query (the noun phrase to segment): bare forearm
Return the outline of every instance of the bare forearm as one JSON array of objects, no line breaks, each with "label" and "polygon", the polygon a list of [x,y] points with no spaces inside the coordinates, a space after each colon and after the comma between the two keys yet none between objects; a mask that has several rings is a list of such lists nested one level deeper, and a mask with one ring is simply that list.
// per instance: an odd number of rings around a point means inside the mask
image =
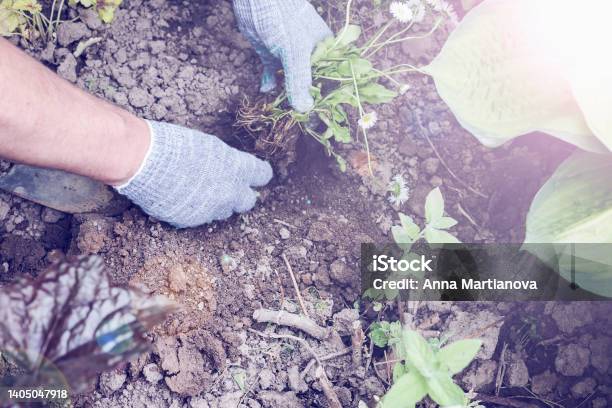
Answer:
[{"label": "bare forearm", "polygon": [[145,122],[124,110],[90,95],[57,76],[5,40],[0,39],[0,157],[10,160],[38,166],[59,169],[83,175],[111,184],[121,184],[136,172],[149,144],[148,128]]}]

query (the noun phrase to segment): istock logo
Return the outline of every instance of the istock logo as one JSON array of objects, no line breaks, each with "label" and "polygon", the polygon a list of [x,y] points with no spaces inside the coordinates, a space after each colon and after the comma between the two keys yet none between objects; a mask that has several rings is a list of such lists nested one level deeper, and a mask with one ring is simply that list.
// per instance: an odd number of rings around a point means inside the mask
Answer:
[{"label": "istock logo", "polygon": [[373,272],[385,272],[389,271],[394,272],[432,272],[432,269],[430,265],[433,261],[432,259],[428,259],[423,255],[418,259],[413,259],[409,260],[405,259],[397,259],[391,256],[383,255],[373,255]]}]

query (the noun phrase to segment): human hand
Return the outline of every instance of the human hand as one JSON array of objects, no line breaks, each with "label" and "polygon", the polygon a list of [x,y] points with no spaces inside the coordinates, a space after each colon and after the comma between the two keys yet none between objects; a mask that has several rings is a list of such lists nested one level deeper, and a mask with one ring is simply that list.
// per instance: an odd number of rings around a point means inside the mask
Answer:
[{"label": "human hand", "polygon": [[257,194],[252,188],[266,185],[272,178],[274,172],[269,164],[251,155],[232,148],[216,137],[171,124],[149,121],[151,132],[151,145],[142,167],[134,177],[124,185],[116,188],[118,192],[124,195],[150,215],[179,228],[194,227],[214,221],[229,218],[234,212],[243,213],[253,208],[256,202]]},{"label": "human hand", "polygon": [[234,8],[240,30],[252,44],[260,57],[264,66],[264,71],[261,83],[261,92],[269,92],[276,87],[276,71],[282,67],[285,72],[287,96],[291,105],[298,111],[304,113],[313,107],[314,101],[310,93],[312,82],[311,56],[316,44],[333,34],[327,25],[307,0],[233,0]]}]

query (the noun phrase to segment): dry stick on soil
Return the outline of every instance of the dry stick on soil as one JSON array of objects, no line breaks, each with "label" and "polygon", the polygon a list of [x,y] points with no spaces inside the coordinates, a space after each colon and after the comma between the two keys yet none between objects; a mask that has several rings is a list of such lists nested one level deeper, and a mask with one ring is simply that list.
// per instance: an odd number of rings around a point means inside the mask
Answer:
[{"label": "dry stick on soil", "polygon": [[272,333],[264,333],[250,328],[249,331],[262,337],[278,339],[287,339],[299,342],[301,344],[307,349],[317,362],[318,366],[315,376],[319,381],[320,384],[329,403],[330,408],[342,408],[342,407],[330,381],[325,372],[323,364],[321,360],[312,347],[308,343],[306,340],[292,335],[283,335]]},{"label": "dry stick on soil", "polygon": [[508,344],[504,342],[499,361],[499,365],[496,379],[495,384],[495,395],[499,397],[500,390],[503,384],[506,368],[506,364],[505,355],[507,350]]},{"label": "dry stick on soil", "polygon": [[369,346],[369,352],[367,360],[365,367],[365,372],[367,372],[372,362],[374,348],[374,344],[371,340]]},{"label": "dry stick on soil", "polygon": [[365,340],[365,336],[364,332],[362,328],[361,321],[357,320],[353,322],[352,329],[351,337],[352,351],[352,362],[355,368],[361,367],[363,362],[362,353],[362,347]]},{"label": "dry stick on soil", "polygon": [[305,306],[304,302],[302,298],[301,293],[291,266],[285,254],[283,252],[282,257],[282,258],[288,270],[295,290],[297,295],[298,300],[300,304],[303,314],[307,317],[309,317],[308,313]]},{"label": "dry stick on soil", "polygon": [[280,308],[283,309],[285,304],[285,295],[281,277],[280,276],[280,275],[275,269],[274,272],[277,277],[279,285],[280,295],[281,295]]},{"label": "dry stick on soil", "polygon": [[328,330],[319,326],[310,318],[300,315],[282,311],[275,311],[267,309],[259,309],[254,312],[253,317],[257,322],[272,323],[297,329],[302,331],[319,340],[324,340],[328,335]]},{"label": "dry stick on soil", "polygon": [[288,223],[282,220],[278,219],[274,219],[273,221],[277,223],[293,229],[298,229],[298,227],[294,225]]},{"label": "dry stick on soil", "polygon": [[335,391],[334,392],[333,386],[326,374],[323,367],[320,364],[315,373],[315,377],[318,379],[325,396],[328,400],[329,406],[331,408],[342,408],[342,406]]},{"label": "dry stick on soil", "polygon": [[462,207],[460,203],[457,204],[460,213],[474,226],[478,229],[480,229],[480,227],[475,221],[471,215]]},{"label": "dry stick on soil", "polygon": [[[351,348],[349,347],[337,352],[329,354],[325,356],[319,357],[319,361],[322,361],[320,362],[331,360],[335,358],[343,356],[351,352]],[[317,361],[313,358],[309,362],[304,369],[301,374],[301,378],[304,379],[312,367]]]},{"label": "dry stick on soil", "polygon": [[420,130],[420,132],[425,138],[442,165],[443,165],[450,175],[462,185],[473,193],[483,198],[488,199],[489,197],[477,190],[473,188],[456,175],[450,168],[440,154],[428,135],[428,131],[424,127],[421,120],[420,115],[416,114],[416,123]]},{"label": "dry stick on soil", "polygon": [[530,396],[516,396],[513,398],[519,398],[534,399],[543,403],[552,408],[565,408],[564,406],[554,401],[543,398],[537,395],[527,387],[522,387],[525,391],[532,395]]},{"label": "dry stick on soil", "polygon": [[503,406],[515,408],[530,408],[534,406],[531,404],[522,402],[514,399],[495,396],[491,396],[483,394],[477,394],[475,400],[479,400],[483,402],[487,402]]},{"label": "dry stick on soil", "polygon": [[464,339],[472,339],[477,338],[483,334],[485,332],[491,328],[498,325],[498,324],[503,322],[507,319],[510,319],[511,316],[505,316],[481,328],[479,328],[468,334]]}]

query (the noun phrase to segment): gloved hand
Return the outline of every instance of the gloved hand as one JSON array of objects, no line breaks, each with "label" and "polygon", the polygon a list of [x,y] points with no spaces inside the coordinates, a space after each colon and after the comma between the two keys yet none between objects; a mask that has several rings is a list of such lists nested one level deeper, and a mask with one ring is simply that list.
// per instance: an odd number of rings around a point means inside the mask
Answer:
[{"label": "gloved hand", "polygon": [[165,123],[148,121],[151,129],[151,143],[149,152],[137,174],[123,186],[116,187],[117,191],[139,206],[148,214],[179,228],[194,227],[214,221],[229,218],[233,212],[241,213],[253,209],[258,195],[251,187],[265,186],[272,179],[273,171],[269,164],[253,156],[230,147],[216,137],[193,130]]},{"label": "gloved hand", "polygon": [[307,0],[233,0],[234,8],[240,30],[252,44],[260,57],[264,66],[264,71],[261,83],[261,92],[269,92],[276,87],[276,71],[282,66],[285,72],[286,84],[286,90],[290,104],[298,111],[304,113],[311,109],[314,103],[310,90],[312,83],[311,55],[316,45],[321,41],[333,34],[327,25]]}]

